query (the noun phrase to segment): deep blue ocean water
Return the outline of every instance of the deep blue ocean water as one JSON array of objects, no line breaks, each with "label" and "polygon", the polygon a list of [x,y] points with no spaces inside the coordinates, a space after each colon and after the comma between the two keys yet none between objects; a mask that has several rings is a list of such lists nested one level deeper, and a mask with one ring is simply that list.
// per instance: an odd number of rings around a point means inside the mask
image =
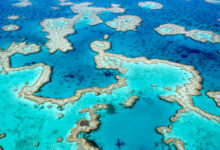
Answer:
[{"label": "deep blue ocean water", "polygon": [[[208,3],[202,0],[194,0],[190,1],[178,0],[174,1],[162,0],[156,0],[164,5],[163,9],[159,10],[142,9],[138,7],[136,0],[129,1],[125,0],[108,0],[104,1],[98,0],[93,0],[94,6],[99,7],[109,7],[111,3],[120,4],[127,11],[123,14],[106,13],[98,15],[105,21],[111,20],[118,15],[138,15],[143,21],[136,31],[118,32],[102,23],[95,26],[90,26],[86,24],[79,24],[75,25],[76,33],[66,37],[73,45],[75,49],[66,53],[58,51],[54,54],[50,54],[45,46],[41,46],[41,52],[25,56],[18,54],[11,57],[11,63],[12,67],[17,67],[27,65],[31,65],[42,62],[53,67],[53,72],[50,82],[43,86],[37,94],[43,96],[61,98],[72,96],[76,90],[94,86],[103,87],[116,82],[115,75],[119,73],[115,70],[97,69],[93,57],[97,54],[92,52],[89,46],[92,41],[102,39],[103,35],[107,33],[110,35],[109,41],[112,42],[112,47],[108,52],[132,57],[145,56],[150,59],[162,59],[194,66],[199,72],[203,79],[202,83],[203,87],[201,96],[197,96],[193,98],[195,105],[210,113],[220,115],[219,110],[212,99],[206,97],[204,93],[208,91],[218,91],[220,88],[220,55],[218,52],[220,49],[220,44],[202,43],[191,39],[182,35],[166,36],[162,36],[152,29],[162,24],[168,23],[172,23],[186,27],[187,30],[193,29],[210,30],[220,35],[220,22],[216,20],[220,17],[220,5]],[[169,118],[174,115],[176,111],[179,107],[175,105],[159,100],[156,96],[151,98],[155,100],[154,104],[150,102],[145,97],[141,97],[132,109],[116,108],[115,114],[102,114],[100,119],[102,123],[99,130],[93,132],[87,136],[95,141],[104,149],[117,149],[119,148],[115,145],[118,139],[125,143],[120,149],[167,149],[171,148],[161,142],[162,136],[155,131],[155,128],[159,126],[166,126],[170,124]],[[47,33],[41,32],[42,28],[39,23],[44,19],[48,18],[71,17],[75,15],[71,11],[68,6],[63,6],[56,10],[51,9],[52,6],[56,6],[59,2],[55,0],[48,1],[42,0],[29,0],[35,5],[23,8],[10,6],[17,0],[0,0],[0,26],[11,24],[16,24],[22,27],[19,31],[5,32],[0,29],[0,48],[5,49],[14,41],[19,42],[23,39],[29,43],[34,43],[43,45],[49,40],[45,38]],[[43,120],[45,127],[48,121],[54,120],[55,124],[61,121],[49,117],[44,115],[48,115],[46,106],[40,110],[32,107],[40,107],[33,103],[24,104],[20,102],[16,106],[22,109],[15,110],[25,119],[27,117],[23,111],[32,113],[36,110],[40,112],[32,115]],[[60,131],[62,136],[67,135],[77,119],[82,116],[74,117],[76,111],[72,108],[62,123],[58,127],[67,123],[64,130]],[[12,101],[1,104],[2,110],[7,111],[8,105],[13,105],[17,98],[12,98]],[[0,144],[7,149],[8,142],[11,137],[10,132],[8,137],[0,141]],[[68,150],[71,144],[64,143],[56,145],[52,148],[61,149],[63,145]],[[34,133],[41,131],[40,134],[47,136],[52,129],[46,132],[47,127],[37,131],[33,130]],[[16,20],[7,20],[7,16],[12,15],[20,15],[20,19]],[[40,149],[44,149],[49,145],[42,143]],[[9,142],[14,142],[23,139],[18,137]],[[30,131],[26,131],[21,134],[25,136]],[[33,126],[34,122],[30,124],[30,128],[36,128]],[[54,112],[59,111],[54,105]],[[0,126],[0,132],[4,132],[1,127],[2,123]],[[6,114],[4,113],[5,116],[10,115],[10,111]],[[157,120],[157,115],[160,115],[160,120]],[[1,95],[0,100],[5,98]],[[78,3],[84,1],[73,1]],[[24,128],[17,128],[23,131]],[[64,106],[64,110],[69,109]],[[138,125],[134,122],[140,122]],[[21,150],[21,147],[16,148]],[[71,114],[73,117],[71,121]]]}]

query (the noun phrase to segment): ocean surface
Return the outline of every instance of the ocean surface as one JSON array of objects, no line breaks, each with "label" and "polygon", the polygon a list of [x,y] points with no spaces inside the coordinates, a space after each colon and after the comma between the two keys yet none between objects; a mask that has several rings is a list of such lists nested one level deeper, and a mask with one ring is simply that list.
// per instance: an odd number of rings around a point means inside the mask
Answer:
[{"label": "ocean surface", "polygon": [[[90,47],[90,43],[96,40],[103,40],[104,33],[110,35],[111,48],[106,52],[123,55],[130,58],[141,57],[152,59],[168,60],[177,63],[194,66],[202,78],[201,95],[192,97],[194,105],[209,113],[220,117],[220,108],[216,106],[214,100],[205,95],[206,91],[220,91],[220,43],[203,43],[181,35],[162,36],[153,29],[163,24],[170,23],[186,27],[187,30],[195,29],[212,31],[220,35],[220,12],[220,3],[209,3],[203,0],[193,0],[189,1],[181,0],[154,0],[164,5],[162,9],[155,10],[146,8],[139,8],[137,0],[91,0],[93,7],[110,7],[110,4],[119,4],[127,11],[121,14],[106,12],[97,15],[105,22],[122,15],[132,15],[139,16],[142,20],[141,24],[137,27],[137,31],[117,32],[103,23],[92,26],[85,21],[74,25],[75,33],[66,37],[75,49],[64,53],[60,51],[51,54],[45,45],[48,41],[47,34],[39,24],[45,19],[62,17],[71,18],[75,15],[68,6],[60,6],[58,0],[30,0],[33,6],[19,7],[12,6],[18,0],[0,0],[0,27],[10,24],[15,24],[21,27],[18,31],[5,32],[0,29],[0,49],[7,49],[12,42],[20,42],[25,41],[29,44],[36,44],[41,46],[40,52],[27,55],[17,54],[10,57],[11,67],[31,66],[35,64],[42,63],[52,67],[52,74],[49,82],[42,86],[35,95],[52,98],[64,98],[73,96],[77,90],[96,86],[102,88],[117,82],[116,75],[122,75],[118,70],[97,68],[94,58],[97,54]],[[78,112],[83,109],[104,102],[112,105],[112,111],[98,111],[100,123],[99,128],[89,133],[81,133],[80,136],[95,142],[101,150],[171,150],[175,149],[174,143],[167,144],[163,142],[164,137],[182,139],[186,150],[215,150],[220,149],[220,139],[219,135],[213,138],[213,134],[217,134],[220,130],[220,124],[192,112],[183,113],[178,121],[174,122],[169,120],[182,107],[176,103],[171,103],[159,98],[160,92],[156,92],[143,85],[151,81],[166,75],[165,71],[161,74],[154,68],[144,69],[131,67],[134,72],[128,77],[132,76],[131,85],[139,92],[134,92],[139,98],[131,109],[118,104],[128,96],[127,87],[117,88],[110,94],[102,94],[98,96],[91,92],[86,93],[74,104],[69,103],[61,107],[52,103],[38,104],[30,100],[18,97],[18,93],[13,90],[23,88],[25,80],[33,84],[40,75],[40,68],[21,70],[5,74],[0,66],[0,134],[5,132],[7,137],[0,139],[0,146],[5,150],[64,150],[77,149],[77,142],[69,142],[67,138],[79,119],[89,117],[83,113]],[[173,132],[163,135],[157,132],[156,127],[173,125]],[[182,74],[178,72],[173,72],[169,78],[164,77],[158,83],[172,82]],[[140,75],[147,76],[148,74],[141,74],[143,70],[147,72],[157,72],[151,77],[147,77],[143,82],[139,81]],[[9,15],[20,15],[18,20],[6,20]],[[82,0],[70,0],[75,3],[87,2]],[[63,137],[63,142],[56,142],[57,137]],[[57,117],[59,113],[64,114],[62,118]],[[50,7],[60,7],[55,11]],[[39,142],[39,146],[35,146],[36,142]],[[198,141],[207,143],[199,144]],[[53,105],[49,109],[48,105]],[[200,124],[205,125],[200,128]],[[205,132],[196,134],[201,131]]]}]

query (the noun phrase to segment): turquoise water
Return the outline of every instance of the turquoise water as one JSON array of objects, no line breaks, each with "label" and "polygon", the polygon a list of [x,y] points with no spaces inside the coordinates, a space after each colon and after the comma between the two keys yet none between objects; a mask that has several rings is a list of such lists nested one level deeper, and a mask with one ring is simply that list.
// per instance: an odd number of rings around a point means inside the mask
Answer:
[{"label": "turquoise water", "polygon": [[219,107],[216,106],[216,104],[212,98],[210,98],[205,94],[207,91],[206,92],[203,88],[201,91],[201,95],[197,96],[194,96],[193,99],[194,105],[198,107],[203,109],[204,110],[209,113],[214,114],[218,116],[220,116],[220,111]]},{"label": "turquoise water", "polygon": [[204,38],[208,40],[209,42],[212,41],[212,37],[214,37],[210,34],[202,32],[197,32],[196,35],[197,38],[200,39]]},{"label": "turquoise water", "polygon": [[[40,149],[45,150],[76,149],[76,143],[67,142],[66,138],[79,119],[89,116],[77,112],[86,107],[90,107],[95,104],[109,103],[112,107],[106,111],[99,112],[101,124],[99,129],[89,134],[81,134],[94,141],[102,149],[116,150],[120,148],[116,143],[121,143],[120,149],[129,150],[162,150],[175,149],[173,145],[167,145],[162,142],[163,135],[156,133],[155,128],[163,126],[173,125],[174,129],[172,133],[165,135],[165,137],[177,137],[184,141],[186,149],[219,149],[219,124],[191,112],[182,115],[179,121],[173,123],[169,120],[181,107],[174,103],[169,103],[158,98],[159,95],[170,95],[175,94],[176,85],[182,85],[189,82],[191,74],[177,67],[161,64],[148,65],[141,63],[136,64],[124,62],[123,67],[128,68],[128,72],[124,76],[114,69],[98,69],[94,61],[95,52],[90,49],[90,43],[96,40],[102,40],[104,34],[109,34],[112,46],[108,53],[125,55],[130,58],[144,56],[150,59],[160,59],[193,66],[201,73],[203,89],[200,96],[193,96],[194,105],[210,113],[220,116],[219,108],[215,104],[213,100],[204,94],[208,91],[218,91],[220,87],[220,56],[218,52],[220,48],[220,44],[202,43],[181,35],[163,36],[152,30],[162,24],[171,23],[186,27],[187,31],[193,29],[207,30],[220,34],[220,22],[216,20],[220,17],[219,5],[208,3],[203,0],[193,1],[186,1],[178,0],[174,1],[162,0],[156,0],[165,6],[160,10],[141,9],[138,5],[139,1],[115,0],[92,0],[94,7],[104,7],[109,8],[111,3],[117,3],[127,10],[122,14],[117,14],[106,12],[97,15],[105,21],[111,21],[119,15],[132,15],[139,16],[142,20],[141,25],[137,27],[137,31],[117,32],[103,23],[93,26],[88,25],[93,21],[89,18],[90,12],[86,12],[84,16],[74,27],[76,32],[66,38],[72,43],[75,49],[66,53],[58,51],[51,55],[45,46],[47,33],[43,32],[40,22],[47,18],[57,18],[64,17],[71,18],[76,15],[70,10],[69,6],[59,6],[59,2],[55,0],[48,1],[40,0],[30,0],[34,5],[23,8],[10,6],[18,0],[1,1],[0,9],[1,27],[8,24],[16,24],[20,26],[19,30],[11,32],[3,32],[0,28],[0,48],[5,49],[14,41],[19,42],[23,40],[30,44],[34,43],[42,46],[39,53],[26,55],[16,54],[11,57],[11,67],[31,66],[38,63],[44,63],[52,67],[51,81],[42,86],[36,95],[47,97],[65,98],[74,95],[76,90],[95,86],[104,87],[116,82],[115,75],[119,74],[123,77],[127,77],[128,86],[114,89],[111,94],[104,93],[97,96],[92,92],[85,93],[79,101],[72,105],[68,104],[62,108],[52,104],[52,108],[48,108],[49,103],[39,105],[26,99],[18,98],[14,89],[23,87],[25,81],[34,82],[39,74],[40,69],[25,70],[6,74],[0,73],[0,117],[0,133],[6,133],[6,138],[0,139],[0,145],[5,149],[16,149],[20,150]],[[126,108],[119,103],[136,94],[139,98],[132,108]],[[6,20],[8,15],[21,15],[19,20]],[[198,37],[210,40],[211,36],[202,34]],[[57,22],[54,26],[59,27],[65,25],[65,22]],[[65,140],[60,143],[56,142],[56,137],[61,137]],[[64,113],[64,118],[58,119],[58,113]],[[54,6],[58,6],[59,10],[50,9]],[[171,87],[170,91],[164,89],[165,86]],[[39,147],[34,146],[36,142],[40,142]],[[76,3],[82,2],[82,0],[72,1]],[[156,87],[151,86],[156,83]]]},{"label": "turquoise water", "polygon": [[88,24],[93,22],[94,21],[90,18],[91,12],[92,11],[87,11],[83,12],[84,14],[84,16],[80,19],[78,21],[79,23]]},{"label": "turquoise water", "polygon": [[[155,124],[150,124],[149,129],[148,127],[146,133],[151,132],[152,136],[155,136],[155,140],[151,141],[151,145],[147,144],[145,146],[144,141],[140,140],[140,144],[145,147],[147,146],[152,147],[156,145],[161,140],[161,136],[156,133],[154,129],[159,126],[163,124],[168,125],[169,121],[168,119],[174,114],[179,107],[177,105],[168,103],[159,99],[158,94],[166,93],[162,86],[169,86],[175,89],[175,85],[182,85],[188,82],[187,79],[191,77],[191,75],[177,67],[172,66],[165,64],[157,64],[151,65],[140,63],[136,64],[123,62],[123,67],[127,68],[128,72],[122,76],[128,78],[127,86],[113,90],[111,94],[101,94],[97,97],[94,92],[85,93],[80,100],[76,102],[70,112],[65,114],[61,120],[69,121],[67,122],[69,123],[58,121],[60,120],[56,118],[51,118],[48,120],[43,121],[46,127],[44,128],[51,128],[49,132],[53,132],[55,129],[50,127],[52,121],[56,124],[56,127],[59,127],[59,123],[62,127],[63,123],[64,123],[66,131],[61,135],[65,137],[63,134],[67,134],[71,127],[72,123],[68,120],[70,116],[74,116],[75,122],[81,117],[77,112],[82,109],[88,107],[92,106],[99,103],[109,103],[116,107],[120,107],[119,104],[123,102],[132,95],[136,95],[140,96],[141,107],[137,107],[136,113],[132,113],[135,117],[139,113],[144,115],[140,118],[138,117],[137,123],[141,120],[145,120],[142,124],[147,126],[147,123],[149,121],[153,114],[158,117],[158,122],[155,122]],[[153,83],[158,85],[159,90],[152,89],[150,87]],[[105,143],[107,149],[112,149],[109,147],[115,139],[114,137],[111,142]],[[17,81],[22,82],[19,77],[19,75],[15,74]],[[3,73],[3,77],[10,78],[14,78],[9,75],[4,75]],[[44,145],[43,139],[39,138],[39,142],[43,144],[40,145]],[[4,86],[5,85],[10,86],[5,78],[6,83],[1,85]],[[40,131],[34,129],[32,134],[37,134],[35,133]],[[34,141],[31,142],[26,145],[33,146]],[[33,117],[37,117],[39,118],[38,114],[32,114]],[[138,72],[139,77],[137,81],[135,78]],[[22,76],[26,76],[24,72],[21,72]],[[151,97],[148,97],[148,92],[151,93]],[[144,119],[146,114],[151,115]],[[47,139],[51,142],[56,142],[51,139]],[[130,93],[131,89],[135,91],[134,93]],[[28,79],[23,78],[23,83]],[[3,131],[9,132],[8,129],[4,129]],[[164,109],[165,114],[160,110]],[[177,79],[171,81],[170,78]],[[14,80],[12,83],[13,84],[17,83]],[[143,104],[145,104],[144,108],[141,108]],[[139,128],[144,129],[144,125]],[[127,139],[129,144],[131,139]],[[126,135],[121,134],[122,138]],[[45,129],[41,129],[42,133]],[[168,114],[167,110],[171,111]],[[125,114],[130,113],[125,111]],[[132,149],[132,146],[127,146]],[[172,91],[170,94],[174,94]],[[149,107],[147,110],[145,107]],[[49,134],[47,132],[43,134]],[[56,137],[52,138],[56,140]],[[125,118],[128,119],[133,119],[131,118]],[[165,72],[167,74],[164,76]],[[29,77],[30,79],[34,77]],[[137,145],[139,147],[138,142]],[[59,145],[56,147],[60,147]],[[4,89],[5,87],[1,88]],[[162,122],[160,121],[165,120]],[[111,61],[108,62],[111,63]],[[148,81],[151,80],[151,82]],[[139,84],[139,86],[136,85]],[[157,100],[157,102],[154,101]],[[26,118],[26,116],[23,117]],[[124,121],[127,122],[127,120]],[[136,128],[133,129],[136,130]]]},{"label": "turquoise water", "polygon": [[[129,69],[125,76],[126,77],[128,78],[128,85],[133,88],[133,89],[138,91],[141,90],[146,90],[146,92],[153,93],[153,91],[157,91],[159,95],[163,95],[166,96],[171,95],[175,95],[176,93],[176,86],[179,85],[184,85],[185,83],[189,83],[189,78],[193,77],[192,76],[191,73],[185,71],[177,67],[162,63],[154,64],[147,64],[141,63],[129,65],[125,63],[122,65]],[[170,87],[171,89],[170,91],[163,88],[165,87]],[[152,83],[157,85],[156,87],[152,87]]]},{"label": "turquoise water", "polygon": [[200,149],[201,150],[216,150],[220,148],[220,125],[219,123],[212,120],[209,120],[193,112],[188,112],[181,115],[179,120],[171,125],[173,126],[171,133],[166,133],[165,135],[165,139],[173,138],[177,138],[181,140],[185,143],[188,143],[184,145],[186,149],[196,150]]},{"label": "turquoise water", "polygon": [[[112,91],[112,94],[100,94],[98,97],[93,94],[84,94],[84,95],[77,105],[80,107],[81,105],[91,103],[92,99],[96,99],[98,103],[99,102],[109,103],[113,105],[115,112],[110,115],[101,113],[101,121],[102,123],[100,128],[98,131],[94,132],[87,136],[90,139],[94,141],[103,149],[111,150],[112,149],[118,149],[116,144],[118,139],[119,139],[126,144],[120,149],[168,149],[164,144],[160,144],[161,139],[161,135],[156,132],[155,129],[163,124],[167,125],[170,123],[169,119],[180,107],[176,104],[172,104],[159,99],[158,96],[166,93],[167,96],[175,94],[174,90],[176,85],[182,85],[188,82],[187,78],[191,78],[191,74],[176,67],[165,64],[156,64],[152,65],[141,63],[136,64],[123,62],[122,66],[129,70],[122,76],[127,78],[127,86]],[[130,95],[138,95],[139,99],[135,105],[132,109],[123,109],[123,107],[118,104],[126,100]],[[167,85],[171,87],[174,91],[168,92],[162,87]],[[152,84],[157,84],[158,86],[156,89],[152,87]],[[90,100],[89,102],[83,102],[85,98]],[[134,133],[141,131],[141,134],[136,134]],[[134,93],[130,93],[131,90],[134,90]],[[175,79],[170,81],[170,78]],[[136,78],[138,74],[139,78]],[[158,118],[155,120],[152,118]],[[115,59],[111,59],[112,61]]]},{"label": "turquoise water", "polygon": [[165,34],[167,34],[171,32],[172,30],[173,29],[165,28],[161,28],[160,31]]},{"label": "turquoise water", "polygon": [[117,139],[124,143],[120,149],[125,150],[141,149],[145,150],[152,149],[168,149],[173,147],[171,146],[167,146],[161,142],[162,136],[155,131],[155,128],[164,125],[169,125],[170,121],[167,118],[171,117],[173,113],[175,113],[178,106],[174,104],[170,104],[159,99],[155,93],[150,97],[145,97],[146,95],[141,96],[132,109],[126,108],[128,109],[119,106],[115,107],[115,113],[111,114],[101,114],[102,117],[100,119],[102,123],[99,130],[93,132],[86,137],[93,140],[103,149],[110,150],[115,149],[119,149],[117,145]]},{"label": "turquoise water", "polygon": [[[0,141],[0,145],[6,149],[20,149],[24,150],[35,149],[57,149],[59,146],[59,149],[67,149],[74,148],[74,145],[66,142],[66,139],[61,143],[57,143],[56,140],[57,137],[66,137],[70,133],[70,129],[74,126],[72,122],[76,122],[82,115],[78,113],[69,110],[76,108],[67,104],[63,111],[59,110],[56,105],[53,105],[52,108],[47,108],[48,104],[42,105],[38,105],[35,103],[28,100],[22,99],[17,97],[18,92],[14,92],[14,89],[19,89],[24,86],[24,82],[28,81],[30,84],[34,83],[39,76],[40,71],[39,67],[38,69],[27,70],[10,73],[6,75],[2,73],[0,75],[0,82],[1,80],[0,89],[0,97],[1,101],[0,110],[1,119],[0,124],[1,124],[0,131],[2,133],[6,133],[6,137]],[[63,112],[64,117],[58,120],[58,114]],[[40,143],[39,147],[35,146],[36,141]],[[56,133],[53,132],[56,131]]]},{"label": "turquoise water", "polygon": [[117,27],[119,25],[115,22],[111,22],[110,25],[114,27]]},{"label": "turquoise water", "polygon": [[146,3],[145,5],[144,3],[144,8],[152,8],[157,7],[155,6],[157,5],[153,4]]},{"label": "turquoise water", "polygon": [[[82,48],[67,52],[68,53],[63,53],[59,51],[54,54],[49,54],[47,47],[42,47],[40,52],[35,54],[30,54],[29,56],[25,57],[19,54],[15,54],[12,58],[12,66],[15,67],[26,65],[30,65],[38,63],[43,62],[48,65],[53,66],[53,73],[51,77],[51,82],[42,87],[38,93],[42,96],[46,97],[50,97],[63,98],[73,96],[77,89],[89,88],[94,86],[105,87],[110,84],[117,82],[114,76],[116,72],[109,70],[100,70],[95,68],[95,63],[93,57],[95,55],[91,50],[89,51],[86,49],[88,45],[81,45]],[[86,57],[79,57],[79,55],[83,55]],[[102,81],[105,80],[105,82]]]}]

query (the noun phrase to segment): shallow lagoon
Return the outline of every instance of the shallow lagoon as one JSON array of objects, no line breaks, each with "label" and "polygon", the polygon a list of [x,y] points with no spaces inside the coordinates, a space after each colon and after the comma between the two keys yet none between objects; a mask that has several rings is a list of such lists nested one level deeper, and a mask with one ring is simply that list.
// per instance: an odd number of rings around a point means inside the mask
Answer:
[{"label": "shallow lagoon", "polygon": [[[39,149],[44,149],[46,148],[51,149],[61,147],[59,148],[69,149],[73,146],[65,141],[62,143],[57,143],[55,139],[59,136],[64,137],[70,132],[66,128],[70,128],[73,126],[72,122],[75,122],[79,116],[77,116],[78,113],[69,112],[71,106],[66,106],[64,111],[60,111],[55,104],[51,109],[47,108],[47,105],[38,105],[28,100],[22,99],[17,97],[17,92],[14,92],[14,89],[24,87],[24,82],[28,81],[30,85],[31,84],[36,81],[36,77],[38,77],[41,70],[39,69],[35,69],[31,70],[27,70],[10,73],[6,75],[2,73],[0,74],[1,82],[0,86],[1,92],[0,96],[1,102],[0,109],[1,121],[1,125],[0,132],[6,133],[6,137],[4,139],[0,140],[0,144],[6,149],[38,149],[35,145],[36,142],[40,142]],[[65,117],[59,120],[57,114],[61,112],[64,113]],[[74,118],[71,116],[75,116]],[[56,131],[56,133],[53,132]]]},{"label": "shallow lagoon", "polygon": [[173,128],[171,129],[171,133],[165,133],[165,137],[166,139],[171,138],[177,138],[181,140],[186,143],[185,146],[186,149],[190,149],[195,150],[199,149],[204,150],[208,149],[211,150],[215,150],[220,148],[220,145],[217,143],[220,143],[220,125],[217,121],[209,120],[193,112],[188,112],[181,115],[179,120],[171,125],[173,125]]}]

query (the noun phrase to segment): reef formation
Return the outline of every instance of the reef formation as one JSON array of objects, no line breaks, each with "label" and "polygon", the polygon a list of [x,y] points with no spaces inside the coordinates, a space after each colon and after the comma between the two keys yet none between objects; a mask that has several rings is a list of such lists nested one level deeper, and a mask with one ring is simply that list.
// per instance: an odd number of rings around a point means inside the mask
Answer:
[{"label": "reef formation", "polygon": [[12,6],[23,7],[32,6],[32,3],[28,0],[17,0],[20,2],[12,4]]},{"label": "reef formation", "polygon": [[12,16],[8,16],[7,19],[10,20],[16,20],[20,18],[20,16],[16,15],[10,15]]},{"label": "reef formation", "polygon": [[120,8],[120,5],[114,4],[110,5],[113,7],[109,8],[93,7],[88,7],[93,4],[89,2],[78,3],[80,4],[75,4],[71,2],[70,6],[71,5],[74,5],[70,7],[73,12],[77,14],[71,18],[63,18],[65,17],[57,18],[49,18],[44,20],[40,23],[43,28],[42,32],[46,32],[49,33],[46,38],[50,39],[49,40],[46,44],[47,48],[48,48],[50,53],[55,53],[58,49],[62,51],[62,52],[66,52],[70,50],[74,50],[72,45],[66,38],[66,36],[70,35],[75,33],[74,25],[81,22],[79,21],[82,20],[86,18],[90,20],[89,24],[92,25],[96,25],[101,23],[104,21],[96,14],[103,12],[122,13],[126,10],[122,8]]},{"label": "reef formation", "polygon": [[216,103],[217,106],[220,107],[220,91],[214,92],[213,92],[210,91],[206,93],[206,95],[212,98],[213,98]]},{"label": "reef formation", "polygon": [[220,2],[219,0],[204,0],[209,3],[214,3],[219,4]]},{"label": "reef formation", "polygon": [[157,2],[149,1],[145,1],[147,2],[140,2],[138,3],[139,7],[143,8],[156,9],[162,9],[163,7],[163,5]]},{"label": "reef formation", "polygon": [[[16,89],[18,92],[18,96],[36,102],[40,104],[48,102],[62,106],[68,103],[74,103],[78,101],[85,101],[93,97],[100,100],[99,104],[95,104],[80,111],[80,113],[84,113],[88,112],[91,120],[84,119],[80,119],[77,124],[77,126],[72,129],[72,133],[68,137],[68,141],[74,142],[78,142],[78,149],[99,149],[87,139],[78,137],[81,132],[90,132],[97,129],[100,123],[98,120],[99,116],[96,111],[108,108],[110,101],[112,104],[112,96],[117,95],[117,93],[123,94],[122,98],[115,102],[116,106],[122,104],[128,107],[132,107],[138,98],[138,93],[150,91],[153,92],[157,92],[161,99],[170,102],[175,102],[182,107],[171,119],[172,122],[178,122],[184,114],[190,114],[191,112],[208,120],[216,122],[220,122],[220,118],[218,116],[210,114],[193,105],[192,96],[199,95],[201,87],[200,83],[202,79],[197,71],[191,66],[185,65],[164,60],[154,59],[148,59],[145,57],[129,58],[122,55],[104,52],[111,48],[111,43],[107,41],[97,41],[99,40],[92,42],[90,46],[93,51],[99,53],[94,57],[96,65],[99,69],[116,69],[123,75],[116,75],[118,82],[114,84],[110,84],[108,87],[102,88],[94,87],[85,89],[77,90],[74,96],[67,98],[61,99],[41,97],[34,94],[45,84],[50,80],[51,71],[50,67],[42,63],[31,66],[27,66],[15,68],[10,68],[10,57],[16,53],[27,55],[27,54],[39,52],[40,46],[34,44],[28,45],[24,42],[20,43],[13,43],[5,50],[0,52],[0,59],[2,71],[6,73],[27,69],[41,68],[41,73],[37,81],[32,84],[26,83],[24,87],[20,89]],[[166,133],[171,131],[172,126],[168,127],[161,127],[157,128],[157,132],[164,134],[165,138],[165,143],[172,143],[179,149],[184,148],[184,142],[189,142],[186,140],[181,140],[181,138],[168,137]],[[103,39],[108,39],[109,35],[105,35]],[[137,74],[140,78],[135,78]],[[170,77],[174,80],[169,80]],[[168,80],[164,79],[168,77]],[[148,87],[146,91],[146,86]]]},{"label": "reef formation", "polygon": [[163,24],[153,30],[157,31],[159,34],[164,35],[173,35],[182,34],[188,37],[189,37],[194,40],[202,42],[220,43],[220,35],[216,34],[212,31],[208,31],[202,30],[194,29],[187,31],[186,31],[185,27],[180,26],[175,24],[167,23],[169,24]]},{"label": "reef formation", "polygon": [[112,28],[115,28],[117,32],[118,31],[122,31],[125,32],[129,30],[133,30],[136,31],[136,26],[140,26],[140,22],[143,20],[139,17],[137,16],[128,15],[124,15],[126,16],[118,16],[118,17],[113,19],[113,21],[110,21],[106,22],[106,25]]},{"label": "reef formation", "polygon": [[10,25],[3,26],[2,29],[3,31],[7,32],[11,31],[15,31],[19,29],[20,27],[19,26],[14,24],[10,24]]},{"label": "reef formation", "polygon": [[[149,59],[145,57],[138,57],[132,58],[117,54],[106,52],[111,49],[112,43],[108,41],[109,35],[105,34],[103,40],[96,40],[90,43],[90,48],[95,54],[94,59],[97,69],[116,70],[115,79],[118,81],[102,88],[97,86],[79,89],[70,97],[63,98],[45,97],[36,94],[41,88],[51,80],[52,71],[52,67],[43,63],[38,63],[31,66],[13,67],[11,65],[10,58],[16,54],[26,55],[40,52],[42,45],[32,44],[27,44],[27,42],[12,42],[10,46],[5,50],[0,49],[0,73],[7,75],[27,70],[31,72],[36,69],[40,72],[35,81],[31,82],[25,81],[21,88],[17,88],[13,91],[21,101],[25,99],[42,105],[47,104],[48,109],[51,109],[53,104],[61,109],[65,105],[71,105],[78,115],[77,121],[72,123],[71,131],[67,137],[59,136],[56,137],[57,144],[66,141],[77,143],[77,149],[99,150],[99,146],[95,142],[84,137],[82,133],[89,133],[98,129],[101,123],[99,119],[99,112],[107,111],[115,106],[121,105],[127,109],[132,108],[138,99],[139,102],[143,93],[147,95],[155,94],[163,101],[177,104],[181,107],[174,116],[169,119],[173,122],[167,127],[163,126],[156,128],[157,132],[163,135],[163,142],[167,144],[172,143],[178,149],[184,150],[194,148],[195,150],[204,148],[217,149],[220,138],[220,117],[216,115],[209,113],[194,105],[193,100],[193,96],[198,96],[202,87],[201,83],[202,79],[199,73],[193,66],[160,59]],[[96,7],[91,7],[92,3],[88,2],[84,2],[78,4],[64,0],[59,0],[61,6],[69,6],[76,15],[71,18],[59,17],[61,18],[47,18],[40,23],[44,30],[41,31],[49,33],[46,37],[49,41],[45,45],[51,54],[59,50],[66,52],[73,49],[72,45],[66,38],[67,36],[75,33],[74,25],[82,22],[86,20],[89,25],[96,25],[104,22],[97,14],[108,12],[115,13],[122,13],[126,11],[117,4],[112,4],[110,8]],[[164,24],[154,29],[161,35],[172,35],[181,34],[201,42],[220,43],[220,36],[214,32],[194,29],[187,31],[185,27],[173,24]],[[126,15],[119,16],[111,21],[107,21],[106,25],[119,31],[125,32],[129,30],[136,31],[136,27],[140,25],[142,20],[139,16]],[[163,5],[155,2],[147,1],[149,2],[139,2],[139,7],[146,7],[152,9],[162,9]],[[220,91],[212,92],[210,91],[205,94],[215,100],[217,106],[220,106]],[[28,0],[19,0],[20,2],[12,5],[15,6],[25,7],[33,4]],[[13,27],[6,26],[1,28],[5,31],[12,31],[20,28],[14,24]],[[61,122],[65,117],[65,113],[59,113],[55,118]],[[5,139],[7,133],[0,133],[0,139]],[[12,15],[7,18],[15,20],[20,17]],[[35,147],[41,146],[40,142],[35,139]],[[52,132],[56,133],[56,129]]]}]

